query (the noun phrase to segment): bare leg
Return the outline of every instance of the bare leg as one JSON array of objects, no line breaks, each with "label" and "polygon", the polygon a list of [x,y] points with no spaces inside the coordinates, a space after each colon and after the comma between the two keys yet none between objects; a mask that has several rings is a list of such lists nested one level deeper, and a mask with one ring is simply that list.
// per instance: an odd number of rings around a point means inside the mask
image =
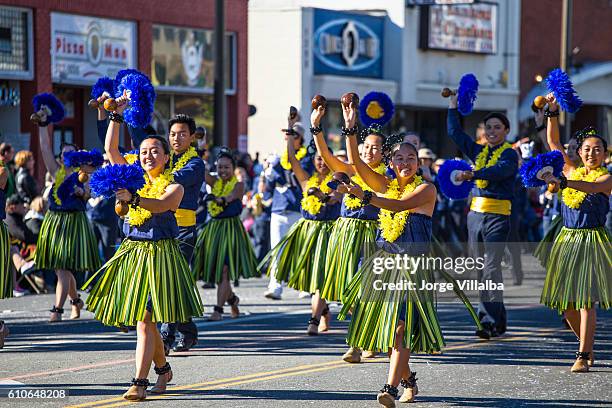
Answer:
[{"label": "bare leg", "polygon": [[68,297],[71,299],[76,299],[78,298],[78,294],[76,284],[76,280],[73,273],[66,271],[68,273],[69,277],[69,282]]},{"label": "bare leg", "polygon": [[400,321],[396,330],[395,346],[392,350],[390,361],[390,363],[387,384],[397,387],[404,374],[408,368],[410,353],[410,349],[403,347],[404,329],[405,328],[404,321]]},{"label": "bare leg", "polygon": [[232,290],[231,285],[229,281],[229,274],[228,267],[224,266],[223,270],[222,279],[218,286],[217,293],[217,307],[223,307],[226,301],[230,298],[232,294]]},{"label": "bare leg", "polygon": [[321,316],[322,313],[325,308],[326,304],[325,300],[321,299],[318,289],[312,297],[311,296],[311,301],[312,317],[317,318],[315,319],[320,320]]},{"label": "bare leg", "polygon": [[588,309],[580,309],[580,316],[581,317],[580,324],[580,345],[579,352],[591,352],[593,348],[596,317],[595,309],[592,308]]},{"label": "bare leg", "polygon": [[[140,379],[147,378],[149,373],[154,355],[160,351],[156,349],[157,342],[155,335],[159,336],[155,324],[151,322],[151,317],[149,311],[145,315],[144,321],[137,322],[137,341],[135,362],[136,364],[136,371],[135,378]],[[157,361],[164,361],[165,365],[165,358],[162,343],[161,348],[161,353],[164,358]]]},{"label": "bare leg", "polygon": [[55,270],[58,279],[56,288],[55,299],[55,306],[59,308],[63,308],[68,292],[70,288],[70,272],[65,270]]},{"label": "bare leg", "polygon": [[580,328],[581,316],[579,310],[569,309],[564,312],[566,320],[577,338],[580,338]]}]

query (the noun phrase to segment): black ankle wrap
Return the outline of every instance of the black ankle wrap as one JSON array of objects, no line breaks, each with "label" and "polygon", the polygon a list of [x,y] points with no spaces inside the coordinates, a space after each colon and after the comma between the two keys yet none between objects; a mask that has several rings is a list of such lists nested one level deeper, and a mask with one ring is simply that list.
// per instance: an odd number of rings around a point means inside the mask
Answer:
[{"label": "black ankle wrap", "polygon": [[223,307],[217,306],[215,306],[213,307],[214,311],[215,311],[222,314],[224,313],[224,311]]},{"label": "black ankle wrap", "polygon": [[588,360],[590,357],[590,352],[576,352],[576,358],[582,360]]},{"label": "black ankle wrap", "polygon": [[55,313],[62,314],[64,313],[64,309],[62,308],[58,308],[60,307],[53,306],[53,308],[49,310],[51,311],[49,312]]},{"label": "black ankle wrap", "polygon": [[320,321],[314,317],[310,317],[312,318],[308,321],[309,326],[311,324],[318,326],[320,323]]},{"label": "black ankle wrap", "polygon": [[234,294],[232,294],[232,295],[227,301],[228,305],[232,306],[236,304],[238,302],[239,298]]},{"label": "black ankle wrap", "polygon": [[75,299],[71,299],[70,302],[71,305],[77,305],[81,303],[82,301],[81,297],[80,296],[79,294],[78,297]]},{"label": "black ankle wrap", "polygon": [[131,384],[131,385],[148,387],[150,384],[147,378],[141,379],[133,378]]},{"label": "black ankle wrap", "polygon": [[380,392],[389,394],[395,398],[397,398],[398,394],[398,388],[393,386],[389,384],[385,384],[381,390],[380,391]]},{"label": "black ankle wrap", "polygon": [[169,363],[167,361],[166,364],[164,366],[157,368],[159,367],[154,367],[154,370],[157,375],[163,375],[171,371],[171,367]]},{"label": "black ankle wrap", "polygon": [[409,377],[408,379],[403,379],[400,381],[400,385],[405,388],[414,388],[416,385],[417,380],[416,376],[416,372],[412,372]]}]

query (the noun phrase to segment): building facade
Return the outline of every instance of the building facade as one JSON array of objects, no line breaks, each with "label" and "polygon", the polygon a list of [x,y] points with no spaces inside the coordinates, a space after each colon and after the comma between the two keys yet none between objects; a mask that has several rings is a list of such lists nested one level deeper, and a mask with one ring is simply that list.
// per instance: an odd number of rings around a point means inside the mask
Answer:
[{"label": "building facade", "polygon": [[[167,133],[167,121],[174,113],[186,113],[195,117],[198,124],[207,127],[216,140],[224,140],[220,135],[214,135],[213,110],[214,59],[213,36],[215,13],[213,0],[198,1],[176,0],[171,4],[158,0],[142,0],[110,3],[81,0],[5,0],[0,2],[0,51],[0,140],[13,144],[16,150],[29,149],[35,153],[39,177],[44,173],[39,151],[37,128],[29,122],[32,111],[31,100],[39,92],[54,92],[65,105],[66,119],[54,128],[54,146],[56,153],[62,141],[73,142],[86,148],[100,147],[96,135],[96,111],[87,107],[91,87],[100,76],[113,76],[123,68],[135,68],[147,74],[155,87],[157,96],[152,124],[161,135]],[[226,36],[226,138],[232,148],[238,145],[239,135],[247,134],[247,0],[229,0],[225,2]]]}]

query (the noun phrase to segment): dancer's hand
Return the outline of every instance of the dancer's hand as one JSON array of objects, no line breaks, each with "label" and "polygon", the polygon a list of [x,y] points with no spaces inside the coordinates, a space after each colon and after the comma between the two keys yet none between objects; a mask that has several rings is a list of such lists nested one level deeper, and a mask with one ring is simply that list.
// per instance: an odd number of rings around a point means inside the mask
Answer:
[{"label": "dancer's hand", "polygon": [[351,102],[348,106],[342,106],[343,114],[344,119],[346,128],[353,128],[355,125],[357,113],[357,107],[355,103]]},{"label": "dancer's hand", "polygon": [[456,176],[456,180],[459,181],[464,181],[471,180],[473,177],[473,172],[471,171],[461,171],[463,172],[459,172]]},{"label": "dancer's hand", "polygon": [[354,196],[360,199],[363,199],[364,195],[364,191],[363,190],[359,185],[355,184],[350,184],[352,185],[348,186],[348,192]]},{"label": "dancer's hand", "polygon": [[116,192],[116,196],[117,200],[124,202],[130,202],[132,199],[132,194],[126,189],[121,189]]},{"label": "dancer's hand", "polygon": [[325,114],[325,108],[322,106],[318,106],[317,108],[312,111],[311,118],[311,126],[314,127],[318,127],[320,124],[321,120]]},{"label": "dancer's hand", "polygon": [[559,106],[555,97],[553,93],[549,93],[545,98],[548,106],[548,110],[551,112],[556,112],[559,108]]}]

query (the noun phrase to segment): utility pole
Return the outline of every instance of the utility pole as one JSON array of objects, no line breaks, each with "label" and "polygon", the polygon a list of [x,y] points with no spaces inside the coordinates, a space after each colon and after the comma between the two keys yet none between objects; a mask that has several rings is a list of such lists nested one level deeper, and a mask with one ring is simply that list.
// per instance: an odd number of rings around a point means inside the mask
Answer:
[{"label": "utility pole", "polygon": [[[568,67],[571,68],[571,61],[567,61],[571,58],[572,52],[571,48],[572,36],[572,12],[573,0],[562,0],[562,7],[561,47],[560,54],[560,68],[569,75]],[[568,142],[571,137],[571,114],[561,111],[559,119],[560,125],[563,126],[563,141]]]},{"label": "utility pole", "polygon": [[215,0],[215,26],[214,35],[215,45],[214,78],[214,143],[218,146],[228,146],[229,142],[225,127],[226,123],[225,114],[225,34],[224,7],[224,0]]}]

